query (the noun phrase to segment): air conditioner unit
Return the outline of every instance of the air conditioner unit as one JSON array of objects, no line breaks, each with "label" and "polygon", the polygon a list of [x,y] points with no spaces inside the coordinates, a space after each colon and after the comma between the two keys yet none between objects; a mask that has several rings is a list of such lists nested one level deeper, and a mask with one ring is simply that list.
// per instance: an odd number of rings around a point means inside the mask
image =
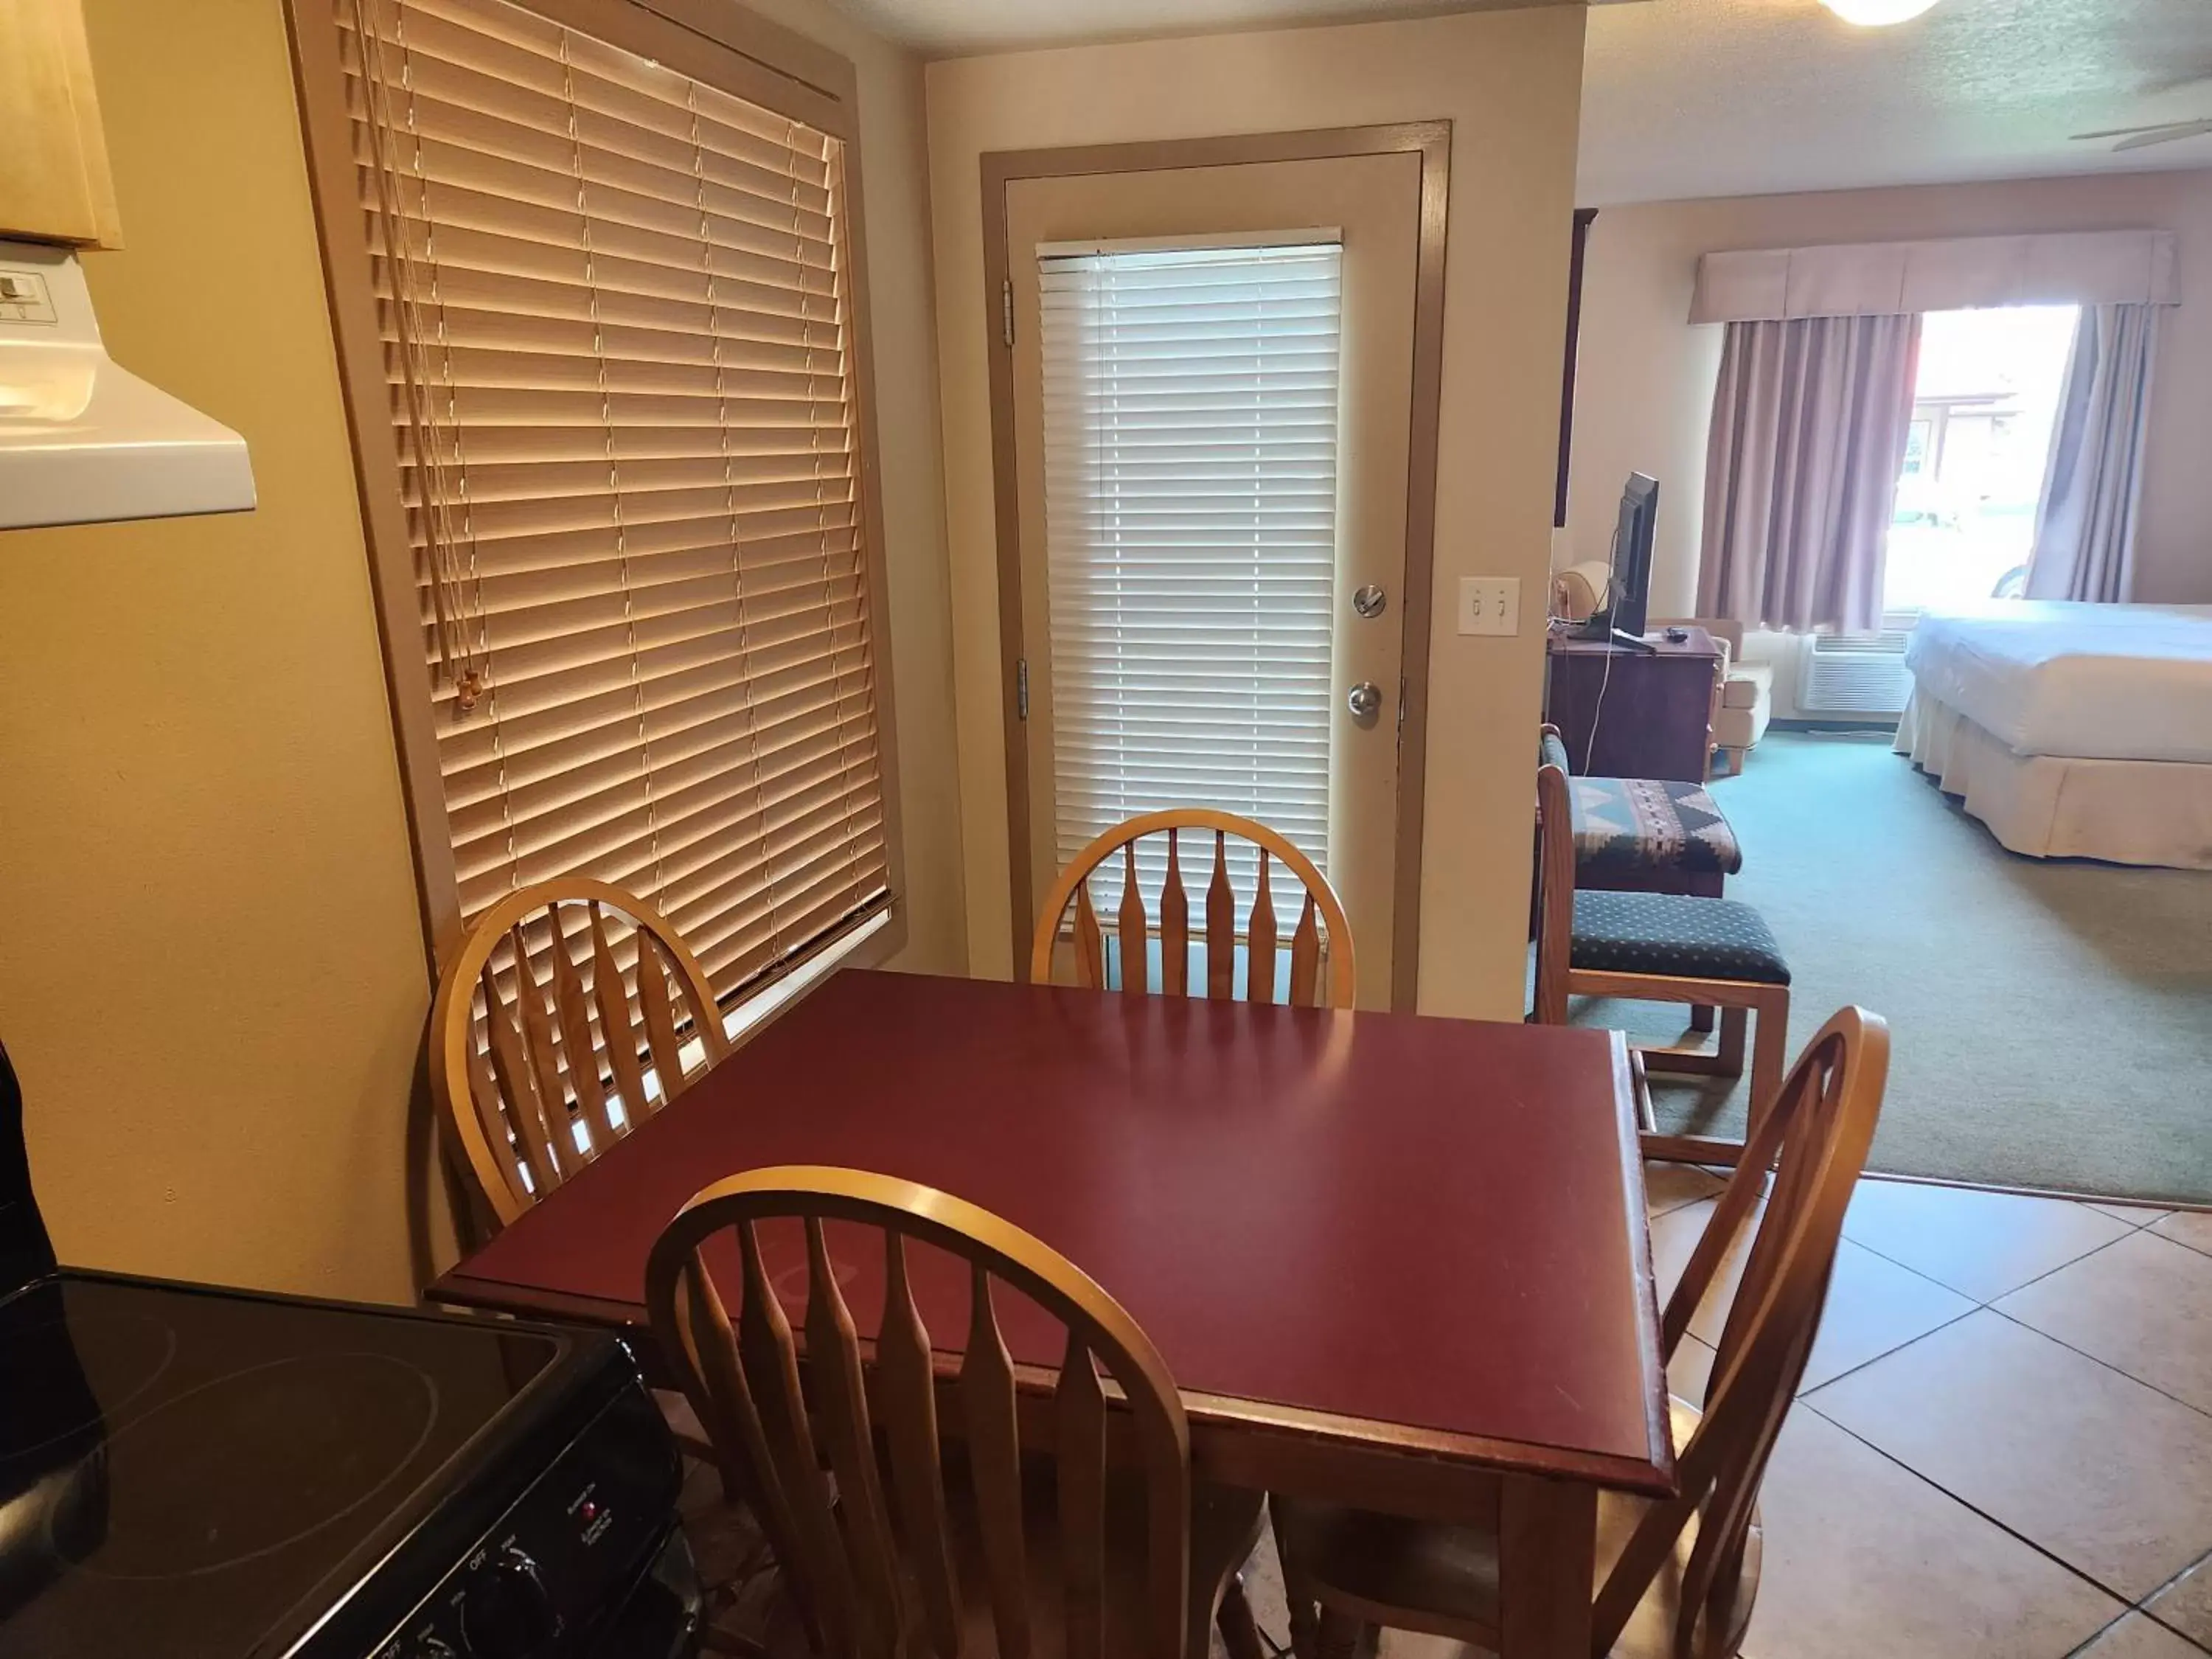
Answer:
[{"label": "air conditioner unit", "polygon": [[1893,717],[1902,713],[1911,688],[1911,676],[1905,666],[1904,655],[1914,617],[1885,616],[1882,632],[1857,638],[1815,634],[1802,655],[1797,711],[1805,716],[1837,715],[1863,719]]}]

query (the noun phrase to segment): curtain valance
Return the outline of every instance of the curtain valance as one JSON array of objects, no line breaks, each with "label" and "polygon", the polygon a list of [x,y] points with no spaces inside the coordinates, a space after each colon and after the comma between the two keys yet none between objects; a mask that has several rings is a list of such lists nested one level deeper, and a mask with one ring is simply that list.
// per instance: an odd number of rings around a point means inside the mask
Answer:
[{"label": "curtain valance", "polygon": [[1927,312],[2027,304],[2179,304],[2174,233],[2160,230],[2120,230],[1720,252],[1702,255],[1689,321],[1708,323]]}]

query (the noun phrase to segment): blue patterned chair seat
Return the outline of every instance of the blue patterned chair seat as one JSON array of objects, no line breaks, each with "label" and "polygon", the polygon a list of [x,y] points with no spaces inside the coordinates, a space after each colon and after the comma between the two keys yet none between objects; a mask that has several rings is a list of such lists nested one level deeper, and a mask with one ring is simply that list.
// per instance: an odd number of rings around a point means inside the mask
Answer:
[{"label": "blue patterned chair seat", "polygon": [[1574,970],[1654,975],[1787,986],[1790,972],[1765,921],[1753,907],[1730,900],[1641,892],[1587,890],[1575,893],[1570,960]]}]

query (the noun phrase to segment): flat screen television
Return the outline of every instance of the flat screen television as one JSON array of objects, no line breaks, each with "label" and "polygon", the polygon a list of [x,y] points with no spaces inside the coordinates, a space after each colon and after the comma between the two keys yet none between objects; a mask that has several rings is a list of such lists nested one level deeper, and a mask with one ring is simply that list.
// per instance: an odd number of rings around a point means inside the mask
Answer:
[{"label": "flat screen television", "polygon": [[1609,583],[1605,602],[1579,632],[1582,637],[1640,642],[1646,623],[1658,485],[1655,477],[1638,472],[1631,474],[1621,496],[1611,551]]}]

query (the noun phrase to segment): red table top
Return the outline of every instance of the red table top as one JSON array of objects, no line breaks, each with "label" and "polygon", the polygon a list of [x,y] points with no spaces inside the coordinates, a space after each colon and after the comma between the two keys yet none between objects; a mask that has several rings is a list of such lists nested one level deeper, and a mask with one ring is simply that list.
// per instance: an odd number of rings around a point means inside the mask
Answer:
[{"label": "red table top", "polygon": [[[786,1164],[841,1164],[913,1179],[975,1201],[1053,1244],[1110,1291],[1148,1332],[1182,1390],[1567,1454],[1562,1464],[1615,1485],[1671,1489],[1662,1368],[1625,1052],[1613,1033],[1365,1012],[1348,1013],[846,969],[440,1281],[430,1294],[453,1300],[642,1323],[642,1267],[657,1232],[696,1189],[738,1170]],[[1055,1364],[1057,1349],[1031,1354],[1009,1318],[1015,1358]],[[931,1323],[957,1343],[961,1321]]]}]

